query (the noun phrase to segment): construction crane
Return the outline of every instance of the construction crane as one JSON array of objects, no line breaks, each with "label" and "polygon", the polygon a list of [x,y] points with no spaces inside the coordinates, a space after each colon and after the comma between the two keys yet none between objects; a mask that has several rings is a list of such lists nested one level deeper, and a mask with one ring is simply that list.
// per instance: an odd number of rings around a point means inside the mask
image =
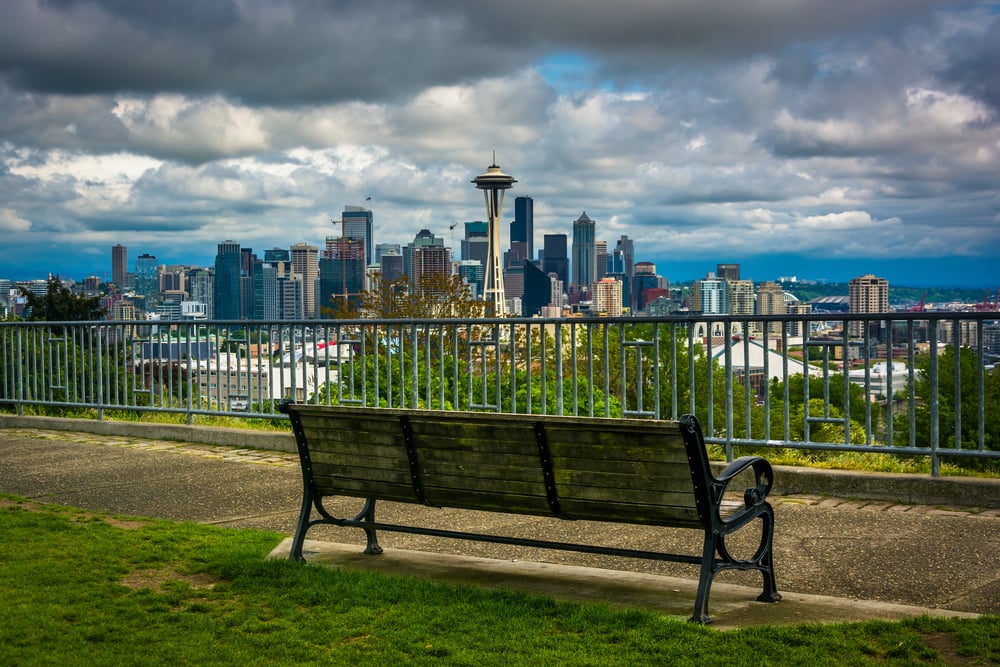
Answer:
[{"label": "construction crane", "polygon": [[926,292],[924,292],[921,299],[919,303],[912,307],[906,309],[902,312],[913,313],[921,313],[925,312],[925,306]]},{"label": "construction crane", "polygon": [[976,304],[973,306],[973,310],[977,312],[995,312],[1000,311],[1000,289],[998,289],[992,304],[989,299],[989,290],[987,290],[982,303]]}]

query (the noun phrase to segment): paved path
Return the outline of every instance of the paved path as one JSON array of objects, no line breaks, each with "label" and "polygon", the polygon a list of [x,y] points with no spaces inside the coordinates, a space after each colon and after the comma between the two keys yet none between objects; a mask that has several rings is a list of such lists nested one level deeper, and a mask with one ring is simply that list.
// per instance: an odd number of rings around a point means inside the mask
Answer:
[{"label": "paved path", "polygon": [[[843,602],[860,600],[959,612],[1000,614],[1000,502],[984,507],[942,507],[795,495],[774,497],[777,520],[775,555],[779,589],[787,596],[831,596]],[[302,488],[297,457],[289,453],[122,436],[16,428],[0,429],[0,491],[43,501],[115,513],[273,530],[290,535],[294,528]],[[445,510],[387,503],[380,506],[380,520],[483,531],[502,530],[517,535],[699,553],[701,536],[690,531]],[[684,565],[445,540],[386,533],[379,538],[385,548],[456,554],[465,559],[487,558],[571,567],[593,566],[635,574],[696,579],[698,569]],[[358,531],[321,527],[310,532],[311,539],[334,543],[363,544]],[[757,577],[749,573],[721,573],[714,592],[729,585],[758,587]],[[345,515],[356,506],[344,504]]]}]

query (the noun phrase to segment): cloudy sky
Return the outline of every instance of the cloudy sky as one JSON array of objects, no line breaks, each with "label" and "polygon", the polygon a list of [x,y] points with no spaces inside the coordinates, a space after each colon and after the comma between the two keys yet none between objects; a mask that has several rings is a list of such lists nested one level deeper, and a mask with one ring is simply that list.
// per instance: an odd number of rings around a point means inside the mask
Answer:
[{"label": "cloudy sky", "polygon": [[674,281],[703,277],[720,262],[740,262],[745,277],[764,280],[786,275],[842,281],[869,271],[898,284],[999,286],[1000,273],[1000,2],[942,2],[931,0],[504,0],[2,0],[0,15],[0,278],[110,275],[110,246],[127,244],[131,263],[146,251],[163,263],[212,264],[217,243],[230,238],[257,251],[304,241],[321,246],[347,204],[374,210],[376,242],[406,243],[423,227],[447,239],[452,222],[484,219],[483,198],[469,181],[496,161],[519,181],[509,194],[534,197],[537,246],[543,233],[566,233],[584,210],[610,245],[624,233],[637,240],[637,259],[656,261],[659,272]]}]

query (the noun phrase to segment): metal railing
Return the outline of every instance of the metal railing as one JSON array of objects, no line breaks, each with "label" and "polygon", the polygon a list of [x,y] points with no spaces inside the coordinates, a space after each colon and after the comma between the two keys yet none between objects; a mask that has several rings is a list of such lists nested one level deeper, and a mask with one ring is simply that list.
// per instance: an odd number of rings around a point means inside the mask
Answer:
[{"label": "metal railing", "polygon": [[314,403],[636,418],[676,419],[685,412],[698,415],[710,442],[723,445],[730,459],[735,447],[748,446],[875,452],[930,458],[932,474],[939,474],[941,458],[1000,460],[1000,435],[987,419],[988,399],[1000,400],[1000,376],[992,369],[1000,348],[1000,316],[996,313],[921,313],[917,314],[754,316],[674,316],[665,318],[246,321],[0,322],[0,408],[23,413],[25,406],[94,411],[100,420],[113,411],[164,411],[192,416],[213,414],[278,419],[276,400],[287,397]]}]

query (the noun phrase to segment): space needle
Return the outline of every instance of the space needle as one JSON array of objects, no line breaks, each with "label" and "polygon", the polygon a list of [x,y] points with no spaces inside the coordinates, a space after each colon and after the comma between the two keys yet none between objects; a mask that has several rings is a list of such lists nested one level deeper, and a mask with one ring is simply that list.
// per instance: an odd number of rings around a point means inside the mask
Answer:
[{"label": "space needle", "polygon": [[494,151],[494,160],[485,173],[477,177],[472,181],[478,189],[483,190],[488,219],[488,265],[485,272],[485,287],[483,297],[486,302],[493,301],[495,317],[505,317],[507,313],[505,298],[500,237],[500,219],[502,214],[504,191],[512,187],[517,181],[509,175],[504,173],[496,163]]}]

